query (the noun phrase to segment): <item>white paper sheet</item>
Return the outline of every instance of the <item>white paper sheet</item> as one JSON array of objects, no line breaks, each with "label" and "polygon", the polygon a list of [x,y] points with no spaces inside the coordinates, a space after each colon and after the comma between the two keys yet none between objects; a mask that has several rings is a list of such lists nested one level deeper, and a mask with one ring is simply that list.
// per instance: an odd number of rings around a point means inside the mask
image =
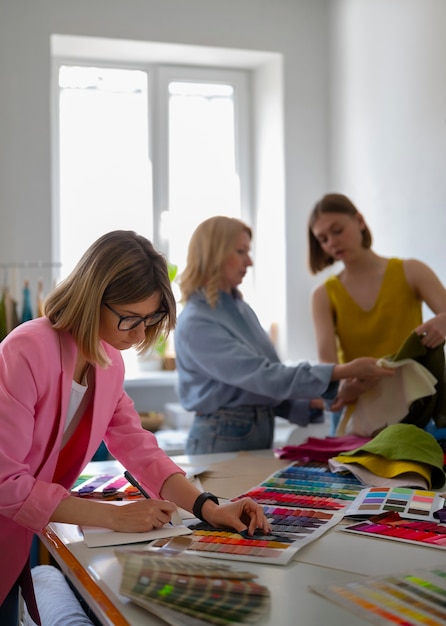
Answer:
[{"label": "white paper sheet", "polygon": [[135,533],[119,532],[103,528],[83,526],[82,528],[85,542],[88,547],[98,547],[130,544],[134,543],[149,542],[156,539],[179,536],[192,533],[192,531],[184,525],[176,526],[167,523],[164,527],[150,531],[141,533]]}]

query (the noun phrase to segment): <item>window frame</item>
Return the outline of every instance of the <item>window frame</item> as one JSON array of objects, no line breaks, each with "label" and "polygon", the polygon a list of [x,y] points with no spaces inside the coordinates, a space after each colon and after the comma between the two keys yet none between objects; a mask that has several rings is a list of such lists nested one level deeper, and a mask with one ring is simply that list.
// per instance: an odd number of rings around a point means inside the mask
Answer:
[{"label": "window frame", "polygon": [[60,259],[60,177],[59,124],[60,120],[59,97],[59,70],[62,65],[137,70],[146,72],[148,84],[148,113],[149,157],[152,163],[152,201],[153,211],[152,220],[153,244],[168,254],[161,232],[161,217],[163,212],[169,209],[168,150],[168,106],[169,102],[168,85],[172,80],[220,84],[231,84],[234,88],[234,106],[235,154],[236,166],[240,179],[240,214],[242,219],[251,224],[255,221],[252,196],[251,118],[251,69],[231,69],[218,66],[206,66],[127,61],[121,62],[92,56],[79,58],[72,56],[53,55],[52,62],[51,95],[52,137],[52,148],[53,238],[53,258]]}]

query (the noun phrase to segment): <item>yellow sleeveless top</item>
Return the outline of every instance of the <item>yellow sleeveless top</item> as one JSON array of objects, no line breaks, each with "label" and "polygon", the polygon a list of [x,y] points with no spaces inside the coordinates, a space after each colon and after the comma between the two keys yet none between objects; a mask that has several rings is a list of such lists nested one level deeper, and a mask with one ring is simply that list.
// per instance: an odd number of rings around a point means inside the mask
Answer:
[{"label": "yellow sleeveless top", "polygon": [[422,323],[422,304],[408,284],[405,278],[402,259],[390,258],[388,263],[377,299],[371,310],[365,312],[350,295],[337,276],[331,276],[324,283],[327,290],[334,319],[338,345],[338,361],[343,363],[359,357],[368,356],[378,358],[393,354],[397,351],[411,332]]}]

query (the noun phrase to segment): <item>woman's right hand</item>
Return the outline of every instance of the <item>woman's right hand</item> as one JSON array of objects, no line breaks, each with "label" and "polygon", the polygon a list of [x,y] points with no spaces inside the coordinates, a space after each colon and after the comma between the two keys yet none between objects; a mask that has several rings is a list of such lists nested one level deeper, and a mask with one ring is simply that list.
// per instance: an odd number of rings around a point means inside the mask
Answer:
[{"label": "woman's right hand", "polygon": [[173,513],[176,509],[175,504],[168,501],[152,499],[146,499],[119,506],[110,505],[113,510],[107,521],[107,527],[120,532],[146,532],[151,530],[160,528],[169,522]]},{"label": "woman's right hand", "polygon": [[126,504],[116,505],[112,503],[105,503],[86,498],[71,495],[60,502],[51,516],[50,521],[76,524],[82,526],[102,527],[121,532],[145,532],[155,529],[160,528],[171,520],[172,515],[176,509],[175,504],[168,500],[146,499]]}]

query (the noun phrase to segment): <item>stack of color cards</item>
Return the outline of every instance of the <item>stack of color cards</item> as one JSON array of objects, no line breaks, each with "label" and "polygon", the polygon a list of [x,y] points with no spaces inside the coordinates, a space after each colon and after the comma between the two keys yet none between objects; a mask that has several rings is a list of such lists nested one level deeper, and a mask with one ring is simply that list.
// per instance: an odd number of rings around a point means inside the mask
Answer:
[{"label": "stack of color cards", "polygon": [[[195,618],[194,624],[209,623],[222,625],[245,622],[256,623],[269,606],[270,594],[267,588],[255,582],[256,575],[243,571],[236,571],[226,566],[213,563],[208,567],[202,560],[189,557],[172,557],[151,554],[146,551],[118,551],[117,555],[123,567],[120,592],[142,607],[159,616],[169,624],[189,624],[188,616]],[[177,620],[168,619],[176,614]]]}]

